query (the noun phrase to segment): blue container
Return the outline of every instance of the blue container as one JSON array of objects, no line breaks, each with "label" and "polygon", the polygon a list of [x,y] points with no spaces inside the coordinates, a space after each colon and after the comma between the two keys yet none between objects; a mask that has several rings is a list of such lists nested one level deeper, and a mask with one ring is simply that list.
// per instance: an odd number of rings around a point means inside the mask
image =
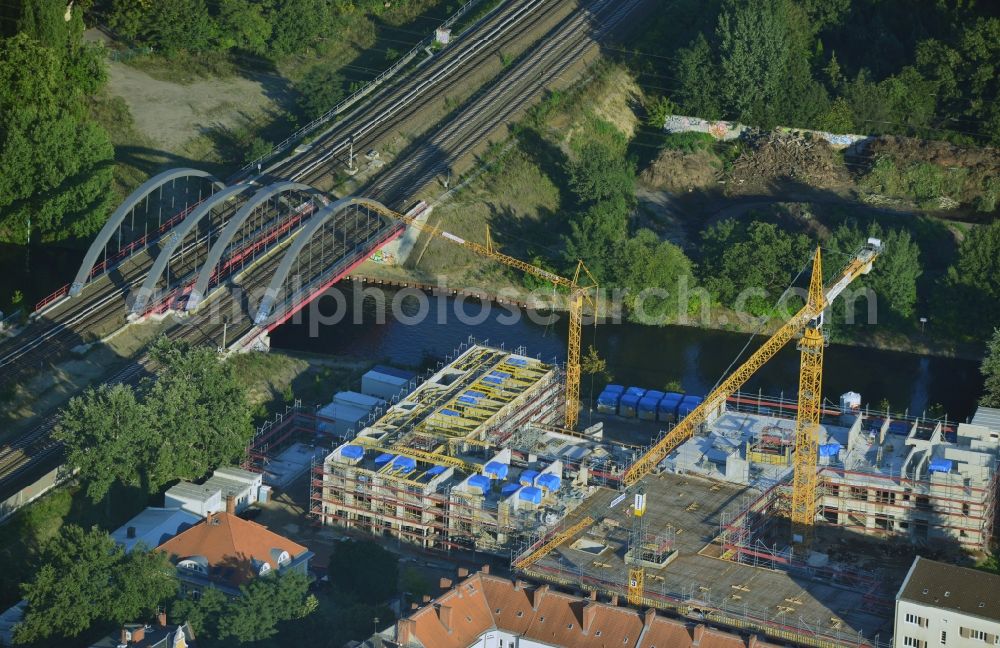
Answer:
[{"label": "blue container", "polygon": [[509,483],[504,485],[501,489],[501,495],[505,498],[510,497],[514,493],[518,491],[521,487],[519,484]]},{"label": "blue container", "polygon": [[471,490],[480,494],[484,494],[489,492],[491,487],[491,480],[487,477],[483,475],[474,475],[469,478],[468,483]]},{"label": "blue container", "polygon": [[597,408],[598,412],[609,414],[617,414],[619,403],[623,392],[610,392],[606,390],[597,397]]},{"label": "blue container", "polygon": [[539,505],[542,500],[542,491],[535,487],[529,486],[521,488],[518,497],[520,500],[529,502],[535,505]]},{"label": "blue container", "polygon": [[428,470],[426,474],[431,477],[438,475],[446,471],[447,469],[445,466],[435,465]]},{"label": "blue container", "polygon": [[645,395],[647,391],[645,388],[637,387],[630,387],[625,390],[624,394],[629,395],[639,396],[640,398]]},{"label": "blue container", "polygon": [[374,463],[376,470],[381,468],[390,462],[395,458],[395,455],[388,453],[384,453],[375,458]]},{"label": "blue container", "polygon": [[658,405],[658,419],[660,422],[673,423],[677,421],[677,410],[679,405],[683,399],[683,395],[675,392],[667,392]]},{"label": "blue container", "polygon": [[604,388],[604,392],[621,394],[625,392],[625,387],[621,385],[613,384],[609,384]]},{"label": "blue container", "polygon": [[364,455],[364,447],[357,445],[346,445],[341,448],[341,455],[346,458],[352,460],[360,460]]},{"label": "blue container", "polygon": [[632,418],[636,417],[638,404],[642,397],[642,395],[630,394],[626,392],[622,397],[619,404],[619,415],[623,417]]},{"label": "blue container", "polygon": [[678,420],[681,420],[685,417],[705,400],[701,397],[688,395],[683,398],[679,404],[677,414]]},{"label": "blue container", "polygon": [[507,357],[506,363],[512,366],[519,367],[526,367],[528,363],[524,358]]},{"label": "blue container", "polygon": [[550,492],[554,492],[558,491],[561,485],[561,479],[558,475],[547,473],[539,476],[536,480],[536,485]]},{"label": "blue container", "polygon": [[505,479],[510,468],[505,464],[495,461],[491,461],[484,465],[483,474],[491,478],[500,480]]},{"label": "blue container", "polygon": [[640,419],[653,421],[657,419],[657,411],[659,403],[665,395],[663,391],[649,390],[640,400],[637,406],[637,412]]},{"label": "blue container", "polygon": [[535,478],[538,476],[538,472],[533,470],[526,470],[521,473],[519,480],[519,484],[523,486],[533,486]]}]

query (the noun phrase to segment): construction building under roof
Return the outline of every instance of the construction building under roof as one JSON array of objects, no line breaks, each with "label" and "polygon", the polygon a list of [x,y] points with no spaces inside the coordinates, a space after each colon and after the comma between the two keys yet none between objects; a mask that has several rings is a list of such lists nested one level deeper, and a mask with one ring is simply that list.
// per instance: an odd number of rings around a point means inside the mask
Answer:
[{"label": "construction building under roof", "polygon": [[[549,424],[561,417],[561,374],[559,368],[522,354],[474,344],[412,391],[396,400],[382,415],[324,458],[312,471],[312,512],[324,523],[364,529],[380,535],[386,533],[428,548],[476,547],[481,550],[503,551],[517,535],[544,525],[556,525],[588,495],[586,470],[580,460],[595,450],[585,447],[575,452],[552,442],[552,435],[579,440],[569,435],[538,433],[525,440],[521,434],[532,426]],[[573,461],[563,462],[560,453]]]}]

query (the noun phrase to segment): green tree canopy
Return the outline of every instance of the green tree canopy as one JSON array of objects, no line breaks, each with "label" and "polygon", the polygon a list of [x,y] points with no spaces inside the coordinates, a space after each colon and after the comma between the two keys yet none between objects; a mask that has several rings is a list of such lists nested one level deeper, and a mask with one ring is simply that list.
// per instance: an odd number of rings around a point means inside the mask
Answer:
[{"label": "green tree canopy", "polygon": [[317,603],[315,598],[308,593],[308,578],[300,572],[278,572],[259,577],[240,587],[240,596],[230,599],[218,589],[210,587],[205,589],[198,599],[188,598],[177,600],[170,609],[174,618],[190,621],[201,646],[226,646],[260,641],[274,636],[278,631],[279,623],[302,619],[315,611]]},{"label": "green tree canopy", "polygon": [[590,140],[582,146],[576,160],[570,164],[568,170],[570,187],[581,203],[585,204],[612,199],[621,199],[630,205],[634,204],[635,179],[636,175],[634,162],[615,152],[605,143]]},{"label": "green tree canopy", "polygon": [[79,468],[81,476],[85,481],[87,495],[94,502],[101,500],[115,481],[128,485],[149,487],[149,456],[156,444],[151,422],[146,407],[138,401],[132,387],[120,384],[114,386],[106,385],[88,389],[83,395],[71,399],[63,412],[54,435],[67,449],[67,463]]},{"label": "green tree canopy", "polygon": [[158,50],[169,54],[180,50],[201,51],[209,49],[218,33],[218,24],[210,17],[205,0],[157,0],[151,4],[147,17],[146,28],[147,40]]},{"label": "green tree canopy", "polygon": [[88,531],[74,525],[65,525],[55,538],[46,545],[42,557],[42,565],[32,580],[21,587],[28,604],[24,619],[15,628],[15,642],[21,644],[53,639],[75,637],[98,621],[120,623],[154,613],[160,604],[174,595],[177,588],[175,571],[165,555],[150,553],[139,547],[127,555],[106,533],[95,528]]},{"label": "green tree canopy", "polygon": [[808,260],[813,247],[806,236],[789,233],[773,224],[759,221],[743,224],[728,218],[712,226],[703,233],[701,272],[702,281],[714,297],[729,307],[742,307],[753,315],[766,315]]},{"label": "green tree canopy", "polygon": [[344,96],[344,79],[336,70],[327,65],[318,65],[311,68],[297,86],[300,95],[298,104],[303,113],[311,120],[319,117],[334,107]]},{"label": "green tree canopy", "polygon": [[578,260],[582,260],[594,276],[601,282],[609,280],[618,261],[619,245],[626,239],[628,227],[629,208],[623,196],[616,196],[610,199],[597,202],[582,212],[573,215],[570,225],[570,233],[565,238],[565,258],[569,267],[575,267]]},{"label": "green tree canopy", "polygon": [[992,337],[988,343],[980,371],[984,377],[984,392],[980,400],[980,405],[987,407],[1000,408],[1000,328],[995,328]]},{"label": "green tree canopy", "polygon": [[964,331],[985,339],[1000,320],[1000,220],[994,220],[991,224],[977,227],[970,231],[960,245],[957,263],[949,268],[943,287],[946,296],[941,296],[940,303],[948,305],[948,312],[943,314],[952,318],[956,330]]},{"label": "green tree canopy", "polygon": [[152,346],[151,355],[158,366],[157,378],[144,380],[136,394],[129,386],[100,387],[72,400],[61,414],[56,436],[67,445],[69,463],[79,467],[87,486],[88,496],[94,501],[101,499],[115,481],[142,487],[150,492],[175,479],[198,479],[217,466],[236,462],[240,459],[253,433],[252,419],[245,392],[236,379],[232,366],[209,348],[188,346],[161,339]]},{"label": "green tree canopy", "polygon": [[264,4],[242,0],[221,0],[219,4],[218,22],[219,26],[219,43],[225,49],[235,48],[260,55],[267,54],[268,44],[272,31],[272,27],[264,10]]},{"label": "green tree canopy", "polygon": [[[869,275],[861,277],[851,288],[867,287],[872,290],[881,304],[888,305],[892,314],[901,319],[912,318],[917,300],[917,280],[923,274],[919,248],[907,230],[896,229],[886,232],[878,223],[871,223],[864,232],[855,221],[843,224],[834,231],[827,246],[846,255],[853,255],[870,236],[883,240],[883,251]],[[823,261],[827,277],[839,270],[842,258],[828,258]]]},{"label": "green tree canopy", "polygon": [[623,243],[619,256],[620,263],[616,271],[616,285],[627,290],[625,302],[632,318],[644,323],[665,324],[678,310],[678,288],[681,278],[693,276],[693,268],[690,260],[679,247],[668,241],[661,241],[655,233],[647,229],[641,229]]},{"label": "green tree canopy", "polygon": [[[87,116],[84,97],[104,80],[104,72],[92,48],[47,47],[23,33],[0,41],[0,160],[0,237],[23,242],[31,230],[40,234],[43,241],[88,235],[102,225],[115,199],[111,189],[113,148],[106,133]],[[59,32],[50,32],[44,38],[60,39]]]}]

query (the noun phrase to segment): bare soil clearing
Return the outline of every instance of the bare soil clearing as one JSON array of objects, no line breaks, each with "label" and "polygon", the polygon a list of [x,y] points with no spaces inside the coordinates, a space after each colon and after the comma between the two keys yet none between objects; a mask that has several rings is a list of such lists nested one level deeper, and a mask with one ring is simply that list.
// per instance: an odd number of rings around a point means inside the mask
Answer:
[{"label": "bare soil clearing", "polygon": [[220,79],[200,78],[185,85],[156,79],[145,72],[122,63],[110,62],[108,68],[110,93],[123,98],[129,106],[138,130],[156,145],[176,154],[185,154],[185,146],[190,140],[220,128],[235,128],[263,114],[277,111],[279,103],[287,97],[288,91],[282,78],[275,75],[258,74],[251,78],[236,76]]}]

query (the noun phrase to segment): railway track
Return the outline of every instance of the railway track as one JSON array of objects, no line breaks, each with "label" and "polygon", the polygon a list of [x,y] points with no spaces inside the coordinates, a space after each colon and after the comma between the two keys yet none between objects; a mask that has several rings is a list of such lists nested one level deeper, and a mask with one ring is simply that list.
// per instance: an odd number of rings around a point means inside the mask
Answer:
[{"label": "railway track", "polygon": [[[326,173],[353,144],[363,150],[385,136],[399,120],[413,117],[436,98],[435,91],[445,84],[462,83],[475,74],[483,62],[520,37],[525,21],[541,21],[567,3],[563,0],[517,0],[493,11],[458,37],[454,43],[397,83],[387,85],[319,135],[305,152],[277,162],[267,169],[264,175],[276,179],[286,179],[312,184]],[[102,276],[100,286],[89,286],[84,297],[68,300],[66,310],[58,313],[58,319],[46,321],[44,327],[14,349],[6,349],[0,344],[0,368],[9,367],[0,378],[0,386],[11,385],[23,378],[31,370],[65,354],[72,347],[113,320],[123,318],[127,295],[143,283],[153,258],[143,251],[130,264],[130,273],[113,282],[110,274]],[[9,366],[22,360],[23,368]],[[172,261],[185,253],[181,251],[172,257]]]},{"label": "railway track", "polygon": [[[370,181],[362,192],[398,209],[402,200],[431,181],[443,167],[464,155],[486,135],[514,117],[540,90],[557,79],[644,0],[593,0],[582,13],[569,15],[524,53],[504,75],[475,94],[440,127],[415,145],[412,154]],[[492,33],[493,49],[481,45],[460,61],[447,59],[396,86],[377,94],[374,101],[392,103],[380,114],[364,120],[365,107],[360,107],[319,136],[308,151],[273,165],[264,174],[312,184],[352,145],[363,150],[385,136],[396,122],[414,116],[431,97],[434,82],[440,83],[449,68],[484,60],[517,37],[512,27],[499,29],[515,10],[522,20],[533,10],[542,9],[538,19],[553,15],[561,1],[521,0],[485,22],[474,34]],[[0,497],[17,478],[41,462],[52,462],[62,447],[50,437],[56,419],[50,418],[0,450]],[[174,339],[213,344],[219,340],[223,323],[192,316],[168,330],[167,334]],[[247,272],[241,283],[245,295],[266,286],[280,261],[280,255],[269,255]],[[146,355],[109,378],[108,383],[136,383],[145,374],[155,369]],[[234,340],[253,329],[248,317],[228,329]],[[242,297],[223,290],[217,310],[230,308]],[[128,286],[139,286],[145,275],[133,279]],[[408,97],[410,105],[399,103],[399,97]],[[124,289],[118,288],[117,298],[124,296]]]}]

